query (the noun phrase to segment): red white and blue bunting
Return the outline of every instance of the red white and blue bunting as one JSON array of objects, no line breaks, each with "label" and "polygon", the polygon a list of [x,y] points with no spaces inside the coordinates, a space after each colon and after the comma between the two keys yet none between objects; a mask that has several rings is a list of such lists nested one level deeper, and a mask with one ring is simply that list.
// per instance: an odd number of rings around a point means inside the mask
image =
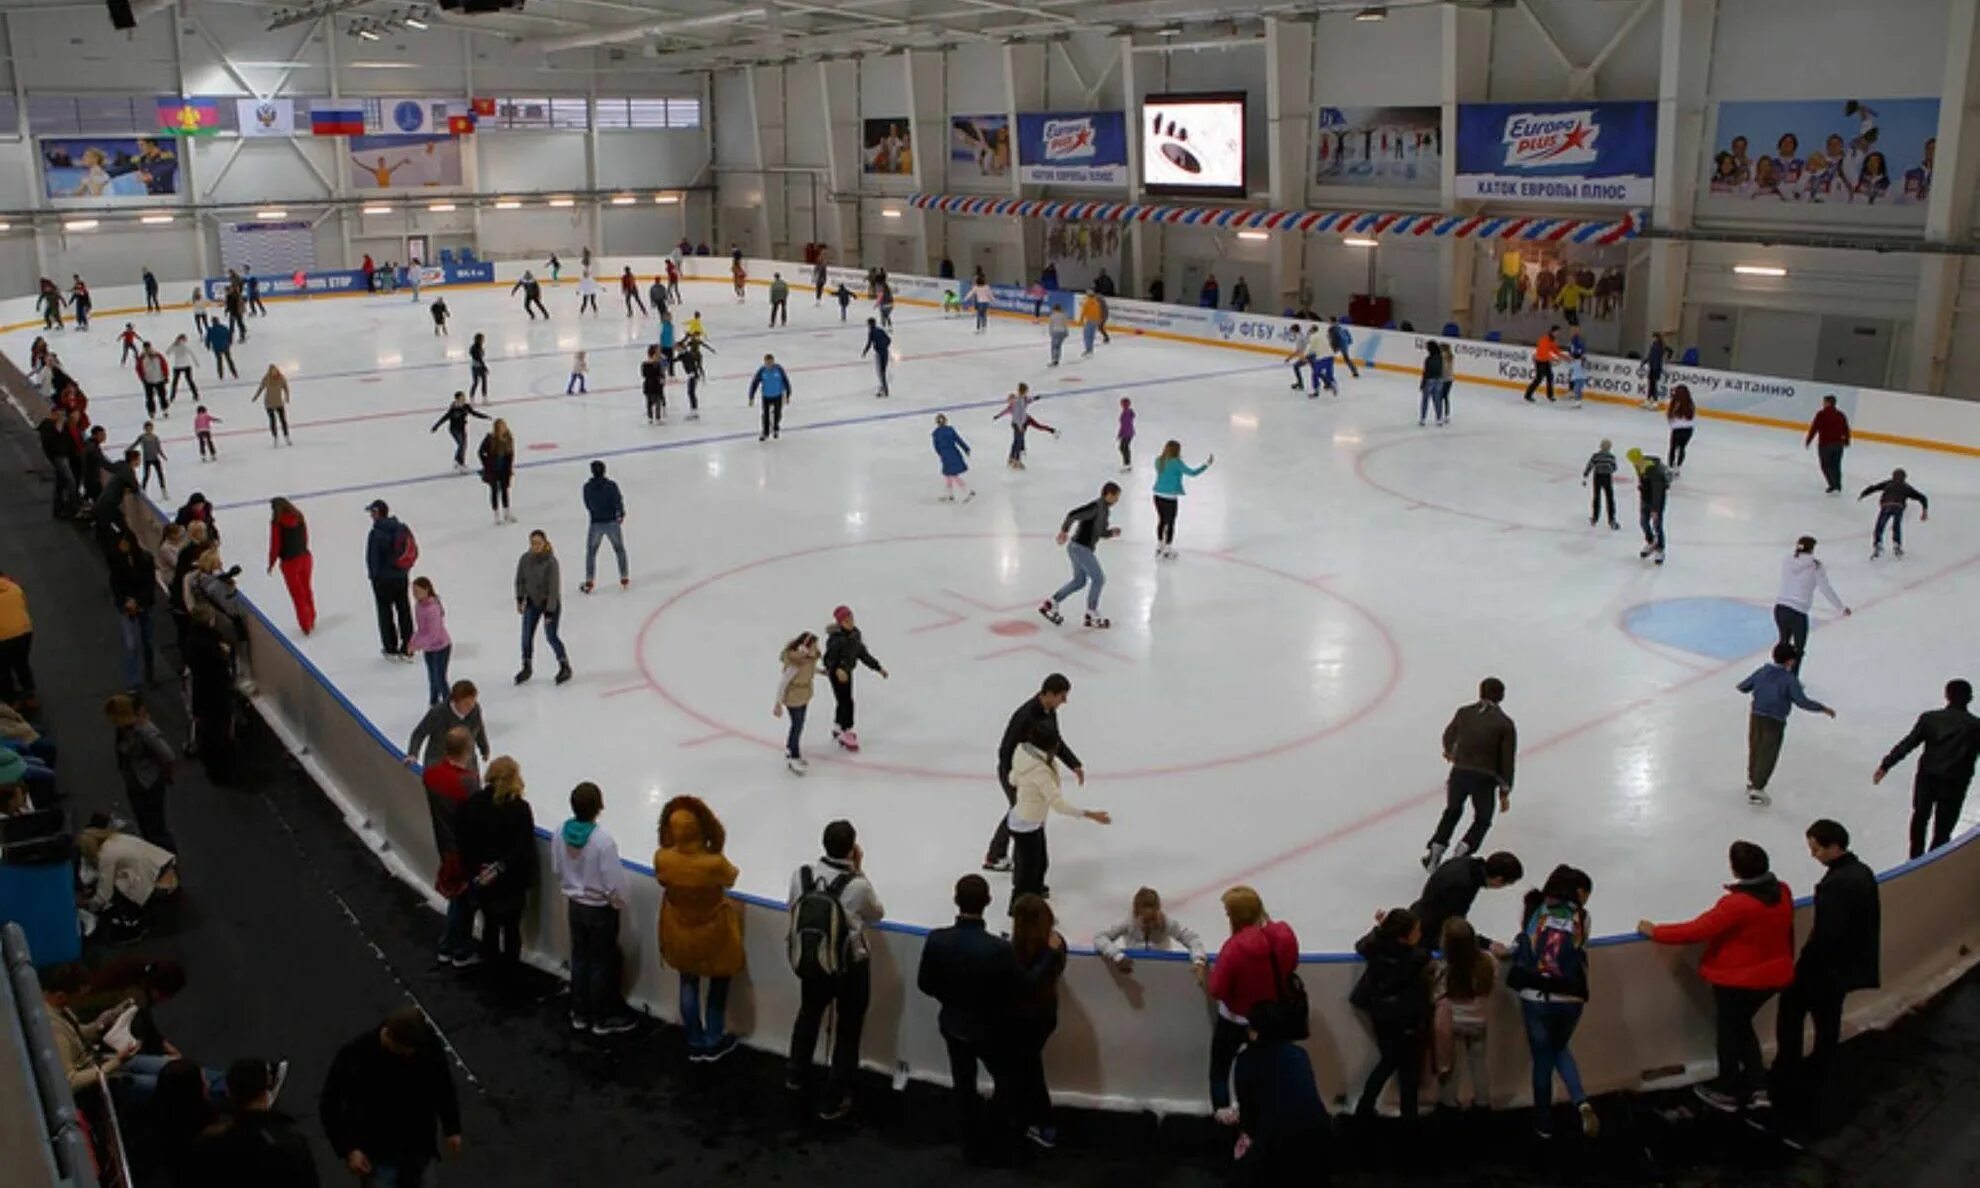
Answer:
[{"label": "red white and blue bunting", "polygon": [[1502,215],[1467,215],[1334,211],[1293,211],[1246,208],[975,197],[956,195],[915,194],[910,200],[914,208],[961,216],[999,216],[1089,222],[1141,223],[1298,233],[1334,233],[1339,235],[1441,237],[1611,244],[1640,235],[1648,224],[1645,212],[1629,211],[1619,219],[1601,220]]}]

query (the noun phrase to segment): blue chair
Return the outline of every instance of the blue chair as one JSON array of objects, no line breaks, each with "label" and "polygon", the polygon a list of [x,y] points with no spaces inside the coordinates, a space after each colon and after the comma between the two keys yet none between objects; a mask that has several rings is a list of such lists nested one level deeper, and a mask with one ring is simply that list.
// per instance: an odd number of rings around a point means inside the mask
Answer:
[{"label": "blue chair", "polygon": [[1290,319],[1294,317],[1296,311],[1291,307],[1286,307],[1280,316],[1284,318]]},{"label": "blue chair", "polygon": [[1445,337],[1461,337],[1462,333],[1460,328],[1456,322],[1446,322],[1441,333]]},{"label": "blue chair", "polygon": [[1397,324],[1395,320],[1391,319],[1384,324],[1383,329],[1388,330],[1393,330],[1397,329]]},{"label": "blue chair", "polygon": [[1485,341],[1495,343],[1502,342],[1502,335],[1499,330],[1495,329],[1487,332],[1485,336]]},{"label": "blue chair", "polygon": [[477,256],[472,248],[465,246],[459,249],[458,257],[460,262],[464,265],[473,264],[477,262]]},{"label": "blue chair", "polygon": [[453,266],[455,262],[455,257],[453,249],[449,248],[442,248],[439,252],[439,263],[443,266]]},{"label": "blue chair", "polygon": [[1698,347],[1689,347],[1683,353],[1680,359],[1680,365],[1694,367],[1701,365]]}]

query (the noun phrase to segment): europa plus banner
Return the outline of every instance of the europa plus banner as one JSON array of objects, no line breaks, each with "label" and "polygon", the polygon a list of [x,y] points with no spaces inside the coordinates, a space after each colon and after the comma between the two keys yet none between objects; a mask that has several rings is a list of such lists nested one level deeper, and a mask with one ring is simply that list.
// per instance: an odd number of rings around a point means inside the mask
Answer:
[{"label": "europa plus banner", "polygon": [[1125,188],[1129,181],[1125,116],[1122,112],[1094,112],[1086,113],[1035,113],[1018,115],[1018,174],[1022,184],[1096,188]]},{"label": "europa plus banner", "polygon": [[1466,104],[1459,107],[1457,125],[1456,196],[1465,199],[1547,203],[1649,206],[1653,198],[1657,108],[1654,102],[1566,102],[1522,104]]}]

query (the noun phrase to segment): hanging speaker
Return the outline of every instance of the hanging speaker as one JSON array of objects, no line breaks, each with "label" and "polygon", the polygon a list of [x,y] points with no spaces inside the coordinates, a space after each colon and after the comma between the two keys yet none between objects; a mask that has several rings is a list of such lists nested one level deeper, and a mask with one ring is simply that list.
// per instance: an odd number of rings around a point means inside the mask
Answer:
[{"label": "hanging speaker", "polygon": [[136,27],[137,23],[130,0],[106,0],[113,27],[119,30],[128,30]]}]

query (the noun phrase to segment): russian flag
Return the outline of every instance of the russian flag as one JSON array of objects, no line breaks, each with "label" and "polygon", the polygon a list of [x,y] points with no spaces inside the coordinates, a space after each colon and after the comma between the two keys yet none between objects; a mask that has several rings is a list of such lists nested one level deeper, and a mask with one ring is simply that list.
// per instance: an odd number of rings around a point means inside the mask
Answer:
[{"label": "russian flag", "polygon": [[365,122],[362,104],[313,105],[311,112],[311,134],[317,136],[362,136],[365,132]]}]

